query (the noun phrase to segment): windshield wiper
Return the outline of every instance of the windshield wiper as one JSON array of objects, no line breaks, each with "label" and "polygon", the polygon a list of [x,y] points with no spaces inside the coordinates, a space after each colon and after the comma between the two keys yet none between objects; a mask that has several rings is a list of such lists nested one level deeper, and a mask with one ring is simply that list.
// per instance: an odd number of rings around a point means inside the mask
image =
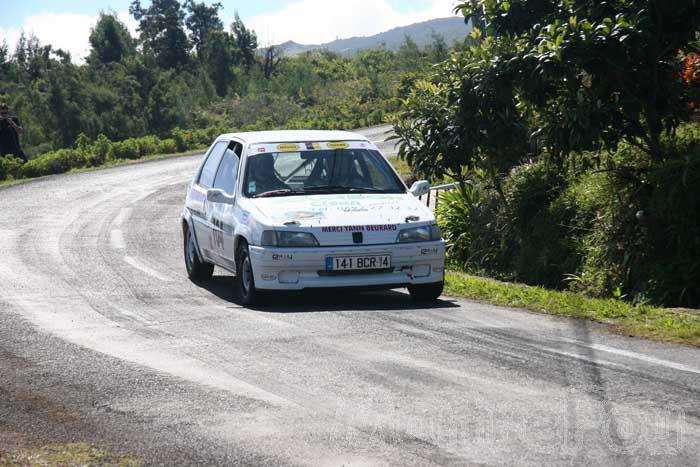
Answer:
[{"label": "windshield wiper", "polygon": [[390,191],[388,190],[370,187],[351,187],[350,190],[354,192],[358,192],[377,193],[386,193]]},{"label": "windshield wiper", "polygon": [[274,190],[268,191],[253,195],[252,198],[276,197],[279,196],[290,196],[303,193],[300,191],[289,189],[278,189]]},{"label": "windshield wiper", "polygon": [[316,186],[308,186],[304,187],[304,192],[316,192],[320,191],[337,192],[339,191],[344,192],[349,192],[354,193],[358,192],[371,193],[384,193],[388,191],[386,190],[370,187],[357,187],[337,185],[318,185]]},{"label": "windshield wiper", "polygon": [[311,186],[305,186],[303,190],[307,192],[328,191],[332,192],[337,191],[346,191],[350,189],[350,187],[343,186],[339,185],[313,185]]}]

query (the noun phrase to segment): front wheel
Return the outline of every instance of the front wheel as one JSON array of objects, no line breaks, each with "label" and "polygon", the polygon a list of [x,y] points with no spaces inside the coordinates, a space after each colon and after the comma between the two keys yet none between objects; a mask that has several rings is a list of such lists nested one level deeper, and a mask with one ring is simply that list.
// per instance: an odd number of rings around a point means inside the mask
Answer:
[{"label": "front wheel", "polygon": [[198,254],[194,236],[189,227],[185,228],[184,243],[184,255],[187,274],[192,281],[199,282],[207,280],[212,277],[214,269],[214,265],[204,262],[200,259]]},{"label": "front wheel", "polygon": [[434,301],[438,299],[442,293],[444,288],[444,281],[439,281],[441,282],[427,284],[413,285],[409,285],[408,288],[409,293],[414,300],[421,301]]},{"label": "front wheel", "polygon": [[240,304],[244,306],[250,306],[255,304],[259,299],[259,293],[256,289],[248,245],[242,241],[238,251],[236,265],[236,273],[235,282]]}]

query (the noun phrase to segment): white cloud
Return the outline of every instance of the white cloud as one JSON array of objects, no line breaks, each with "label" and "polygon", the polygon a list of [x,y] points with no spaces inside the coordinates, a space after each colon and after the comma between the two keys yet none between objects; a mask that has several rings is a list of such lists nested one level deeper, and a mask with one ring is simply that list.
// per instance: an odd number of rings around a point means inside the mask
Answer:
[{"label": "white cloud", "polygon": [[[292,40],[306,44],[320,44],[340,38],[371,35],[393,28],[431,19],[450,16],[456,0],[431,0],[424,9],[404,12],[397,11],[387,0],[294,0],[281,9],[245,20],[246,24],[257,32],[260,44],[264,46]],[[42,43],[69,51],[75,62],[82,63],[89,52],[89,34],[99,15],[45,12],[26,18],[19,28],[0,28],[0,44],[5,39],[12,52],[22,31],[27,35],[34,33]],[[132,35],[136,35],[137,22],[126,12],[118,12],[119,19],[126,24]],[[229,25],[233,18],[228,18],[225,24]]]},{"label": "white cloud", "polygon": [[245,22],[256,31],[261,45],[277,44],[290,40],[305,44],[320,44],[340,38],[373,35],[393,28],[431,19],[451,16],[455,0],[431,0],[429,5],[418,11],[400,12],[395,9],[385,0],[297,0],[288,4],[282,9],[253,17]]},{"label": "white cloud", "polygon": [[[74,62],[82,63],[90,51],[89,38],[91,29],[96,23],[99,15],[89,15],[69,13],[44,13],[27,17],[19,28],[0,28],[0,44],[4,39],[13,52],[22,31],[28,36],[34,34],[43,45],[50,44],[55,49],[62,49],[70,52]],[[119,12],[117,15],[121,21],[125,23],[130,31],[134,36],[137,25],[127,12]]]}]

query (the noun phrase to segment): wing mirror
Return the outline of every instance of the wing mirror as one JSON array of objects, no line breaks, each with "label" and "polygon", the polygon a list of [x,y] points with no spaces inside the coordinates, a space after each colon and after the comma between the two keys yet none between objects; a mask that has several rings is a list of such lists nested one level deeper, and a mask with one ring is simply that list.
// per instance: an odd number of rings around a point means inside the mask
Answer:
[{"label": "wing mirror", "polygon": [[227,194],[219,189],[211,189],[207,191],[207,201],[214,203],[226,204],[235,205],[235,197]]},{"label": "wing mirror", "polygon": [[429,181],[424,180],[420,181],[416,181],[411,187],[409,191],[416,197],[420,197],[426,195],[430,192],[430,186]]}]

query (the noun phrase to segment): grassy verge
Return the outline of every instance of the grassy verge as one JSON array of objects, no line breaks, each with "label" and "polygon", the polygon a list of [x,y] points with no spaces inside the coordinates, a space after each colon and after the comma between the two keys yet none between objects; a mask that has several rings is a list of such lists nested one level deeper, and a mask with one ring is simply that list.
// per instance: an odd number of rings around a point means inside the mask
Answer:
[{"label": "grassy verge", "polygon": [[[146,156],[136,159],[114,159],[106,161],[104,164],[94,167],[89,167],[74,169],[66,173],[76,173],[89,172],[112,167],[137,164],[145,162],[192,155],[200,154],[206,151],[206,147],[190,150],[185,152],[181,152],[168,154],[158,154]],[[14,179],[9,179],[0,181],[0,188],[12,186],[48,177],[54,175],[48,175],[43,177],[34,177]]]},{"label": "grassy verge", "polygon": [[106,452],[91,447],[83,443],[74,444],[52,445],[40,448],[23,450],[9,454],[0,454],[0,467],[21,466],[47,466],[51,465],[98,466],[111,465],[109,466],[132,467],[144,465],[142,461],[125,455]]},{"label": "grassy verge", "polygon": [[446,278],[446,294],[486,302],[497,305],[522,308],[548,314],[589,320],[610,325],[618,333],[651,339],[656,341],[682,344],[700,347],[700,312],[692,310],[667,309],[641,305],[637,306],[622,301],[611,299],[594,299],[575,293],[548,290],[540,287],[531,287],[472,276],[460,272],[449,271]]}]

